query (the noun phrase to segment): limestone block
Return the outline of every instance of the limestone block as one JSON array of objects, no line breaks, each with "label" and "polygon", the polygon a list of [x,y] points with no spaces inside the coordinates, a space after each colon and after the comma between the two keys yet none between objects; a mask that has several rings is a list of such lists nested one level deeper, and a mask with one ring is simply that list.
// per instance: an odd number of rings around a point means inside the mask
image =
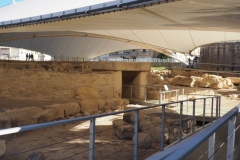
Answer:
[{"label": "limestone block", "polygon": [[61,117],[61,119],[65,117],[64,111],[65,113],[65,109],[64,105],[60,104],[53,104],[49,106],[48,107],[53,109],[55,111],[52,111],[56,114],[55,115],[54,117],[57,119],[60,119]]},{"label": "limestone block", "polygon": [[106,106],[109,106],[111,108],[109,109],[116,110],[118,105],[123,105],[124,104],[124,100],[123,100],[119,98],[110,98],[105,101]]},{"label": "limestone block", "polygon": [[191,76],[192,79],[196,81],[202,81],[203,78],[201,77]]},{"label": "limestone block", "polygon": [[[152,115],[159,116],[161,115],[162,111],[163,110],[159,107],[160,108],[154,108],[142,110],[139,113],[139,118],[140,124],[142,120],[145,121],[146,117],[147,116],[151,116],[152,118]],[[134,121],[134,117],[135,113],[133,112],[126,112],[128,113],[124,113],[123,118],[124,121],[130,123],[132,123],[133,125]],[[170,109],[166,108],[165,111],[165,113],[178,113]],[[137,107],[130,107],[132,108],[128,108],[130,109],[139,108]]]},{"label": "limestone block", "polygon": [[101,98],[100,94],[95,90],[97,89],[85,87],[81,87],[79,88],[78,88],[75,95],[77,96],[79,100],[95,99],[99,99]]},{"label": "limestone block", "polygon": [[71,102],[63,104],[64,106],[65,116],[68,116],[78,114],[80,112],[80,108],[79,103],[75,102]]},{"label": "limestone block", "polygon": [[33,124],[33,120],[31,115],[33,115],[42,109],[38,107],[26,107],[24,108],[18,109],[8,110],[5,112],[6,118],[7,116],[10,121],[11,125],[11,127],[12,127],[28,125]]},{"label": "limestone block", "polygon": [[126,124],[128,125],[121,126],[117,128],[115,134],[116,132],[117,137],[118,137],[122,139],[132,139],[134,134],[134,126],[131,124]]},{"label": "limestone block", "polygon": [[115,133],[117,136],[118,137],[122,139],[132,139],[132,138],[134,134],[134,125],[127,123],[124,121],[122,120],[124,119],[116,119],[118,120],[113,120],[112,125],[113,129],[115,132]]},{"label": "limestone block", "polygon": [[102,111],[106,110],[105,105],[105,101],[102,99],[97,99],[96,101],[98,104],[98,108],[101,112]]},{"label": "limestone block", "polygon": [[208,75],[208,78],[212,79],[213,78],[218,79],[222,79],[222,76],[214,75]]},{"label": "limestone block", "polygon": [[231,80],[232,79],[226,78],[224,78],[226,82],[226,83],[229,87],[233,87],[234,86]]},{"label": "limestone block", "polygon": [[123,99],[123,105],[128,105],[129,104],[129,100],[127,99]]},{"label": "limestone block", "polygon": [[6,150],[6,144],[5,140],[0,140],[0,157],[1,157],[5,154]]},{"label": "limestone block", "polygon": [[58,119],[59,118],[55,116],[55,112],[56,113],[54,109],[52,108],[47,108],[49,109],[44,109],[40,110],[34,114],[32,115],[30,116],[32,116],[33,124],[48,122]]},{"label": "limestone block", "polygon": [[169,83],[167,84],[173,84],[173,82],[174,78],[168,78],[165,80]]},{"label": "limestone block", "polygon": [[98,102],[96,101],[90,100],[92,99],[88,99],[81,102],[81,112],[85,113],[86,112],[92,113],[90,112],[94,111],[98,111]]},{"label": "limestone block", "polygon": [[[170,134],[172,135],[173,134],[178,134],[180,130],[179,125],[180,127],[180,123],[179,119],[166,119],[166,125],[168,129]],[[189,132],[192,125],[192,123],[196,123],[192,121],[191,117],[185,117],[187,118],[183,118],[182,121],[182,131],[187,132]]]},{"label": "limestone block", "polygon": [[240,84],[240,77],[227,77],[225,78],[230,79],[233,84]]},{"label": "limestone block", "polygon": [[[160,126],[156,126],[156,127],[149,128],[147,131],[146,129],[144,133],[149,134],[151,138],[153,143],[158,143],[160,142],[160,138],[161,134],[162,131]],[[167,140],[169,135],[168,130],[167,126],[166,128],[165,126],[164,131],[165,140]]]},{"label": "limestone block", "polygon": [[[143,133],[138,133],[138,148],[144,149],[148,149],[151,148],[152,142],[151,136],[149,134]],[[134,137],[132,141],[133,141],[134,144]]]},{"label": "limestone block", "polygon": [[174,77],[172,84],[176,85],[180,85],[185,86],[193,87],[194,85],[195,80],[192,78],[190,78],[182,76],[178,76]]},{"label": "limestone block", "polygon": [[207,88],[211,85],[207,82],[201,81],[196,80],[198,81],[195,81],[194,85],[197,87],[200,87]]},{"label": "limestone block", "polygon": [[214,83],[218,83],[219,81],[219,79],[215,78],[204,78],[203,77],[202,82],[205,82],[210,84]]},{"label": "limestone block", "polygon": [[221,82],[217,82],[219,83],[211,83],[209,87],[213,89],[222,89],[223,87],[223,83]]}]

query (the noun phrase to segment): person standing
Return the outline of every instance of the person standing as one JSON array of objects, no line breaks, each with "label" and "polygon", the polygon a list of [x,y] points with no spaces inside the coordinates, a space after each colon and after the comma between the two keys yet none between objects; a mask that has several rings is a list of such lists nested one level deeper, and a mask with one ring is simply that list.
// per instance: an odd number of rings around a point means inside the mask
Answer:
[{"label": "person standing", "polygon": [[29,56],[27,52],[26,57],[26,61],[28,61]]}]

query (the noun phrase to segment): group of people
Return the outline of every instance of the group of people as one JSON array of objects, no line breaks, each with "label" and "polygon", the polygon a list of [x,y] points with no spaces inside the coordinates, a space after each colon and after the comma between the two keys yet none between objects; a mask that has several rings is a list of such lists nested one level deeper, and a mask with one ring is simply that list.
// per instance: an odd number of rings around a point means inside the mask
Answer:
[{"label": "group of people", "polygon": [[30,54],[28,54],[27,52],[26,57],[26,61],[34,61],[34,57],[33,54],[28,53]]}]

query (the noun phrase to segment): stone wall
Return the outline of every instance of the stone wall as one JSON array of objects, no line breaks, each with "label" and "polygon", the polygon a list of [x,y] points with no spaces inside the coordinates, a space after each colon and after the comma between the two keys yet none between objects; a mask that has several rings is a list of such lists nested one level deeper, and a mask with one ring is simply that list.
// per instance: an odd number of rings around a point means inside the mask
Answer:
[{"label": "stone wall", "polygon": [[114,75],[110,72],[92,72],[88,73],[76,72],[59,72],[42,70],[26,69],[14,69],[0,68],[0,96],[12,96],[38,98],[61,98],[65,99],[72,98],[79,87],[89,87],[94,88],[100,93],[103,98],[113,98],[113,83]]},{"label": "stone wall", "polygon": [[[230,43],[217,43],[206,45],[202,47],[200,52],[201,54],[200,59],[200,63],[208,63],[206,64],[202,64],[199,66],[201,70],[202,69],[208,70],[225,71],[240,71],[240,42],[234,42]],[[220,65],[215,65],[217,64],[222,64]]]}]

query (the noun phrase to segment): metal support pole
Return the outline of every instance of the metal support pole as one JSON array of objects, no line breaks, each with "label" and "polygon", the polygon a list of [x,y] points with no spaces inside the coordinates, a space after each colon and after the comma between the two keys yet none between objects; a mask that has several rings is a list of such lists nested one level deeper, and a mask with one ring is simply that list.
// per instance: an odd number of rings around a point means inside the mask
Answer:
[{"label": "metal support pole", "polygon": [[133,91],[132,90],[132,86],[130,86],[130,98],[132,101],[132,97]]},{"label": "metal support pole", "polygon": [[90,120],[90,133],[89,142],[90,140],[89,145],[89,160],[94,160],[94,156],[95,144],[95,118],[94,118]]},{"label": "metal support pole", "polygon": [[203,128],[205,125],[205,119],[206,105],[206,99],[204,97],[203,101],[204,99],[203,106]]},{"label": "metal support pole", "polygon": [[183,102],[180,102],[180,126],[179,130],[180,128],[179,135],[179,139],[181,142],[182,138],[182,128],[183,124],[182,126],[182,121],[183,107]]},{"label": "metal support pole", "polygon": [[134,124],[134,160],[137,160],[138,158],[138,135],[139,121],[139,110],[137,110],[135,111]]},{"label": "metal support pole", "polygon": [[227,149],[227,155],[226,159],[229,160],[233,160],[234,158],[234,150],[235,134],[235,127],[236,117],[234,117],[228,121],[228,134]]},{"label": "metal support pole", "polygon": [[212,99],[211,102],[211,124],[213,121],[213,108],[214,102],[214,98],[210,98]]},{"label": "metal support pole", "polygon": [[214,154],[215,140],[215,132],[210,138],[209,136],[208,150],[208,160],[214,160]]},{"label": "metal support pole", "polygon": [[239,160],[240,158],[240,146],[239,148],[240,144],[240,134],[238,133],[239,136],[238,141],[238,148],[237,159]]},{"label": "metal support pole", "polygon": [[165,127],[165,105],[163,105],[162,108],[162,113],[161,128],[161,133],[160,137],[161,135],[160,140],[160,150],[163,151],[164,149],[165,139],[164,135],[165,133],[165,129],[164,131]]},{"label": "metal support pole", "polygon": [[218,113],[219,107],[218,109],[219,104],[218,106],[219,101],[218,98],[220,97],[216,97],[216,119],[218,119]]},{"label": "metal support pole", "polygon": [[221,95],[219,98],[219,104],[218,102],[219,108],[219,117],[221,117],[221,113],[220,115],[221,111]]},{"label": "metal support pole", "polygon": [[159,91],[159,97],[160,95],[159,100],[159,104],[163,103],[162,102],[162,98],[161,89]]},{"label": "metal support pole", "polygon": [[193,103],[193,114],[192,127],[192,132],[194,132],[195,128],[195,108],[196,100],[194,98]]}]

